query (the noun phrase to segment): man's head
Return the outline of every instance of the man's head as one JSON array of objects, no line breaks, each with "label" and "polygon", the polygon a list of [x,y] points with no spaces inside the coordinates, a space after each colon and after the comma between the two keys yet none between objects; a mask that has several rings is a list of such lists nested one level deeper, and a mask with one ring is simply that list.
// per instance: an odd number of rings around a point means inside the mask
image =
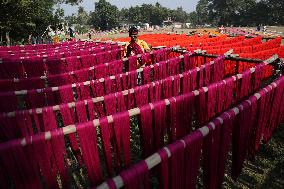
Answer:
[{"label": "man's head", "polygon": [[132,26],[129,30],[129,37],[131,37],[131,41],[133,41],[133,42],[137,40],[138,34],[138,29],[137,28],[133,26],[133,28]]}]

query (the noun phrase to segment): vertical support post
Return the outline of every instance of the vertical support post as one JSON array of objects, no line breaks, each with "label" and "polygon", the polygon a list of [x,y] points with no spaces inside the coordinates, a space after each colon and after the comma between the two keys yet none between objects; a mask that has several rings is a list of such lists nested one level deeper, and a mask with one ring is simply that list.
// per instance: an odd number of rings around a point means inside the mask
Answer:
[{"label": "vertical support post", "polygon": [[238,74],[239,68],[239,60],[237,60],[236,63],[235,70],[235,74]]}]

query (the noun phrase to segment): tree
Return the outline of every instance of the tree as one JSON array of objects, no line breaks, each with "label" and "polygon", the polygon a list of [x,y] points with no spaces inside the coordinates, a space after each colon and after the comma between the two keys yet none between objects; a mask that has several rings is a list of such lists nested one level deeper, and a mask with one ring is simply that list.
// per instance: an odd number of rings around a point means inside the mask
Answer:
[{"label": "tree", "polygon": [[152,24],[150,25],[162,25],[163,21],[168,17],[168,10],[160,5],[159,3],[156,3],[154,7],[153,5],[150,13],[150,21],[148,21]]},{"label": "tree", "polygon": [[280,25],[284,25],[284,1],[282,0],[264,0],[264,2],[267,6],[269,8],[269,12],[268,15],[270,16],[270,20],[271,24]]},{"label": "tree", "polygon": [[197,25],[198,23],[198,18],[197,13],[198,12],[194,11],[190,13],[189,14],[188,22],[192,24],[193,25]]},{"label": "tree", "polygon": [[0,8],[1,15],[0,20],[0,35],[4,37],[7,33],[14,42],[23,42],[25,38],[27,40],[30,32],[33,32],[34,35],[41,35],[47,27],[48,25],[53,24],[58,24],[58,23],[62,17],[62,10],[54,11],[55,5],[59,3],[70,3],[72,4],[77,3],[82,1],[80,0],[48,0],[50,1],[42,0],[8,0],[4,1],[1,1]]},{"label": "tree", "polygon": [[132,7],[132,5],[129,9],[128,14],[128,18],[131,23],[138,24],[140,21],[141,23],[143,18],[142,14],[142,11],[141,11],[139,6]]},{"label": "tree", "polygon": [[94,27],[99,28],[103,30],[107,30],[118,26],[119,16],[119,11],[117,7],[111,4],[105,0],[99,0],[99,2],[95,3],[95,11],[93,12],[91,12],[91,22]]},{"label": "tree", "polygon": [[173,21],[184,23],[188,21],[189,17],[188,13],[185,11],[184,11],[182,7],[177,7],[177,9],[173,10],[170,11],[170,17],[171,17]]},{"label": "tree", "polygon": [[64,10],[61,8],[57,8],[54,14],[54,16],[55,22],[60,23],[64,22]]},{"label": "tree", "polygon": [[88,13],[86,12],[82,6],[80,6],[78,10],[76,21],[77,21],[77,24],[83,25],[87,25],[89,21],[90,17]]},{"label": "tree", "polygon": [[210,18],[209,13],[209,5],[208,0],[200,0],[197,5],[196,8],[196,12],[197,20],[196,20],[198,25],[204,24],[206,23],[210,23],[209,16]]},{"label": "tree", "polygon": [[229,25],[234,24],[232,25],[249,26],[254,26],[259,24],[263,24],[284,25],[284,0],[199,0],[196,10],[198,16],[199,24],[203,24],[209,21],[217,25]]},{"label": "tree", "polygon": [[78,5],[78,3],[80,3],[84,0],[54,0],[52,1],[56,3],[55,4],[65,3],[68,4],[74,5]]},{"label": "tree", "polygon": [[232,19],[231,24],[236,25],[249,25],[251,26],[256,25],[258,24],[258,20],[257,17],[261,15],[257,15],[257,13],[255,9],[257,4],[255,0],[241,0],[236,4],[235,5],[235,10],[234,14],[231,15]]},{"label": "tree", "polygon": [[67,16],[65,17],[65,21],[70,25],[77,24],[77,16],[74,14],[70,15],[72,16]]},{"label": "tree", "polygon": [[125,8],[121,10],[120,15],[120,21],[135,24],[144,23],[148,23],[151,25],[162,25],[163,21],[167,19],[169,17],[171,17],[173,21],[180,22],[184,22],[182,23],[189,21],[189,14],[185,11],[184,11],[182,7],[179,7],[175,10],[171,10],[167,8],[162,6],[158,2],[154,5],[150,4],[143,4],[140,6],[131,7],[128,9]]},{"label": "tree", "polygon": [[151,4],[142,4],[141,7],[139,7],[141,14],[141,18],[140,22],[148,23],[151,24],[152,10],[153,12],[154,6]]},{"label": "tree", "polygon": [[129,23],[130,21],[128,16],[129,14],[129,9],[125,8],[122,8],[119,14],[119,21],[120,21],[124,23]]}]

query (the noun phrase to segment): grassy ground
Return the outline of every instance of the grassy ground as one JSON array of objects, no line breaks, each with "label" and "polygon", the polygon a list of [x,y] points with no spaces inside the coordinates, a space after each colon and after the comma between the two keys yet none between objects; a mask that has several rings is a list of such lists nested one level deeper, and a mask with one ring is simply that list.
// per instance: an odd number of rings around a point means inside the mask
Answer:
[{"label": "grassy ground", "polygon": [[[284,189],[284,123],[278,127],[269,143],[260,145],[260,149],[259,151],[253,160],[246,160],[243,168],[242,172],[237,181],[233,181],[230,176],[231,160],[231,152],[229,155],[227,165],[225,179],[224,177],[223,189]],[[132,124],[131,129],[131,138],[132,157],[136,157],[131,161],[136,162],[140,160],[141,156],[140,152],[141,152],[139,141],[139,132],[138,128],[136,124]],[[202,189],[203,185],[202,178],[199,178],[198,188]],[[157,188],[157,182],[154,176],[152,182],[154,188]]]},{"label": "grassy ground", "polygon": [[241,188],[246,189],[284,189],[284,123],[278,127],[269,143],[264,145],[261,145],[260,150],[254,160],[246,161],[245,166],[242,171],[242,173],[237,181],[238,182],[234,182],[227,176],[225,179],[224,188],[229,189],[237,189]]},{"label": "grassy ground", "polygon": [[[236,182],[231,179],[229,175],[231,164],[231,152],[229,155],[226,172],[222,189],[284,189],[284,123],[278,127],[278,128],[274,133],[273,137],[268,144],[262,145],[254,160],[245,161],[245,163],[241,174]],[[139,134],[139,130],[137,124],[137,117],[133,117],[131,123],[131,158],[132,163],[137,162],[141,159],[141,152]],[[80,189],[89,188],[89,184],[85,167],[78,167],[78,163],[73,162],[72,171],[72,188],[76,189]],[[152,188],[158,188],[158,182],[155,174],[152,174]],[[202,178],[199,178],[198,188],[202,189],[203,185]],[[101,146],[102,146],[100,139],[99,144],[100,150],[98,151],[102,152]],[[71,155],[70,161],[76,161]],[[102,154],[100,154],[100,160],[104,159]],[[104,166],[102,170],[107,170]],[[101,162],[102,166],[105,163]],[[105,177],[106,175],[105,171],[104,173]]]},{"label": "grassy ground", "polygon": [[[225,179],[224,177],[223,189],[284,189],[284,123],[282,123],[275,132],[271,140],[266,144],[261,144],[259,151],[253,160],[246,160],[243,168],[242,172],[237,181],[233,181],[230,176],[231,160],[231,152],[229,155],[227,165]],[[139,135],[139,130],[137,124],[136,117],[132,119],[131,130],[131,136],[132,162],[138,162],[141,158],[141,153]],[[152,184],[153,188],[157,188],[157,182],[155,177],[153,177]],[[201,177],[199,180],[198,188],[202,188],[203,183]]]}]

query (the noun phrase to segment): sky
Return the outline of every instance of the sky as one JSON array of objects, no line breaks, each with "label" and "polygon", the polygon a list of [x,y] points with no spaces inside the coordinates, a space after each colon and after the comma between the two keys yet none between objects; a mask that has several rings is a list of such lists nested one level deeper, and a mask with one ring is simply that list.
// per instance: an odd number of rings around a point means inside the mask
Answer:
[{"label": "sky", "polygon": [[[144,3],[149,4],[154,4],[158,2],[163,6],[173,9],[182,6],[185,11],[190,12],[194,11],[197,3],[200,0],[106,0],[109,2],[114,5],[116,5],[119,9],[124,8],[128,8],[132,6],[141,5]],[[79,6],[83,6],[84,8],[87,12],[92,11],[95,9],[95,2],[98,2],[98,0],[83,0],[83,1]],[[64,9],[65,15],[72,15],[72,13],[76,13],[78,9],[78,6],[65,5],[60,6]]]}]

